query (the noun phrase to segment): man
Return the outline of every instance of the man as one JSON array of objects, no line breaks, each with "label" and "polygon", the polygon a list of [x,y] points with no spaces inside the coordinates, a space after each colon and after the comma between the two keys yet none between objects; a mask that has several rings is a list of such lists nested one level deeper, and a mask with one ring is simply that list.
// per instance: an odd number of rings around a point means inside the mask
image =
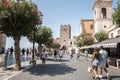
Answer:
[{"label": "man", "polygon": [[108,56],[108,54],[106,50],[105,51],[102,45],[100,48],[99,55],[100,53],[100,60],[99,65],[100,69],[100,73],[99,77],[102,78],[102,69],[104,69],[105,73],[106,71],[107,77],[108,79],[110,77],[108,71],[106,67],[106,65],[107,61],[106,63]]}]

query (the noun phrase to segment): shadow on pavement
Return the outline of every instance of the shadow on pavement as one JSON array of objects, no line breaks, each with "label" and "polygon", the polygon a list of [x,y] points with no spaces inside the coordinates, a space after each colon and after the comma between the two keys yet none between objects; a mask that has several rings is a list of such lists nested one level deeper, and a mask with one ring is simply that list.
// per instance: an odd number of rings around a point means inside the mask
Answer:
[{"label": "shadow on pavement", "polygon": [[23,72],[30,72],[30,74],[37,75],[42,75],[40,76],[44,75],[48,75],[52,76],[59,75],[63,75],[69,73],[73,73],[73,72],[77,70],[73,68],[72,68],[65,64],[45,64],[41,65],[43,64],[37,64],[39,65],[35,65],[31,68]]},{"label": "shadow on pavement", "polygon": [[120,80],[120,76],[110,76],[110,80]]},{"label": "shadow on pavement", "polygon": [[[107,79],[107,76],[104,76],[102,79],[103,80],[120,80],[120,76],[111,76],[109,77],[111,78]],[[101,79],[100,79],[100,80],[101,80]]]}]

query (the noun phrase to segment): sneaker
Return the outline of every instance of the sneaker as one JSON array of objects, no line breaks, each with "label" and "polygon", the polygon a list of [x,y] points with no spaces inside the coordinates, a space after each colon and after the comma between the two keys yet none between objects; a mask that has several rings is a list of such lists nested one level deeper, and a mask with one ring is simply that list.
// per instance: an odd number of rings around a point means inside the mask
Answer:
[{"label": "sneaker", "polygon": [[102,78],[104,76],[100,75],[99,74],[99,78]]},{"label": "sneaker", "polygon": [[108,72],[107,74],[107,78],[110,78],[110,76]]}]

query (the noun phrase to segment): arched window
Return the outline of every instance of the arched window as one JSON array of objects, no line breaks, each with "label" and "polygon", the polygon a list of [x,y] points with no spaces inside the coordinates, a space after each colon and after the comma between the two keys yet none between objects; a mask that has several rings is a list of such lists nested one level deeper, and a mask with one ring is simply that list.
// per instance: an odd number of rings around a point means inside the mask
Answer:
[{"label": "arched window", "polygon": [[103,18],[107,18],[106,9],[107,8],[102,8],[102,14]]}]

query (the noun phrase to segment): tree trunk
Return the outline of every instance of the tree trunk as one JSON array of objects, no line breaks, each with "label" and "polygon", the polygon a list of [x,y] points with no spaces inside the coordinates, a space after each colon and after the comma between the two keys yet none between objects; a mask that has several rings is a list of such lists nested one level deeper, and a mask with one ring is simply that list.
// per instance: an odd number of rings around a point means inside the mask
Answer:
[{"label": "tree trunk", "polygon": [[42,47],[42,44],[39,44],[39,52],[41,58]]},{"label": "tree trunk", "polygon": [[21,66],[20,53],[20,47],[19,43],[20,45],[19,41],[20,43],[20,38],[18,36],[14,37],[14,39],[15,43],[14,41],[15,50],[15,54],[16,64],[15,68],[17,71],[21,70]]}]

